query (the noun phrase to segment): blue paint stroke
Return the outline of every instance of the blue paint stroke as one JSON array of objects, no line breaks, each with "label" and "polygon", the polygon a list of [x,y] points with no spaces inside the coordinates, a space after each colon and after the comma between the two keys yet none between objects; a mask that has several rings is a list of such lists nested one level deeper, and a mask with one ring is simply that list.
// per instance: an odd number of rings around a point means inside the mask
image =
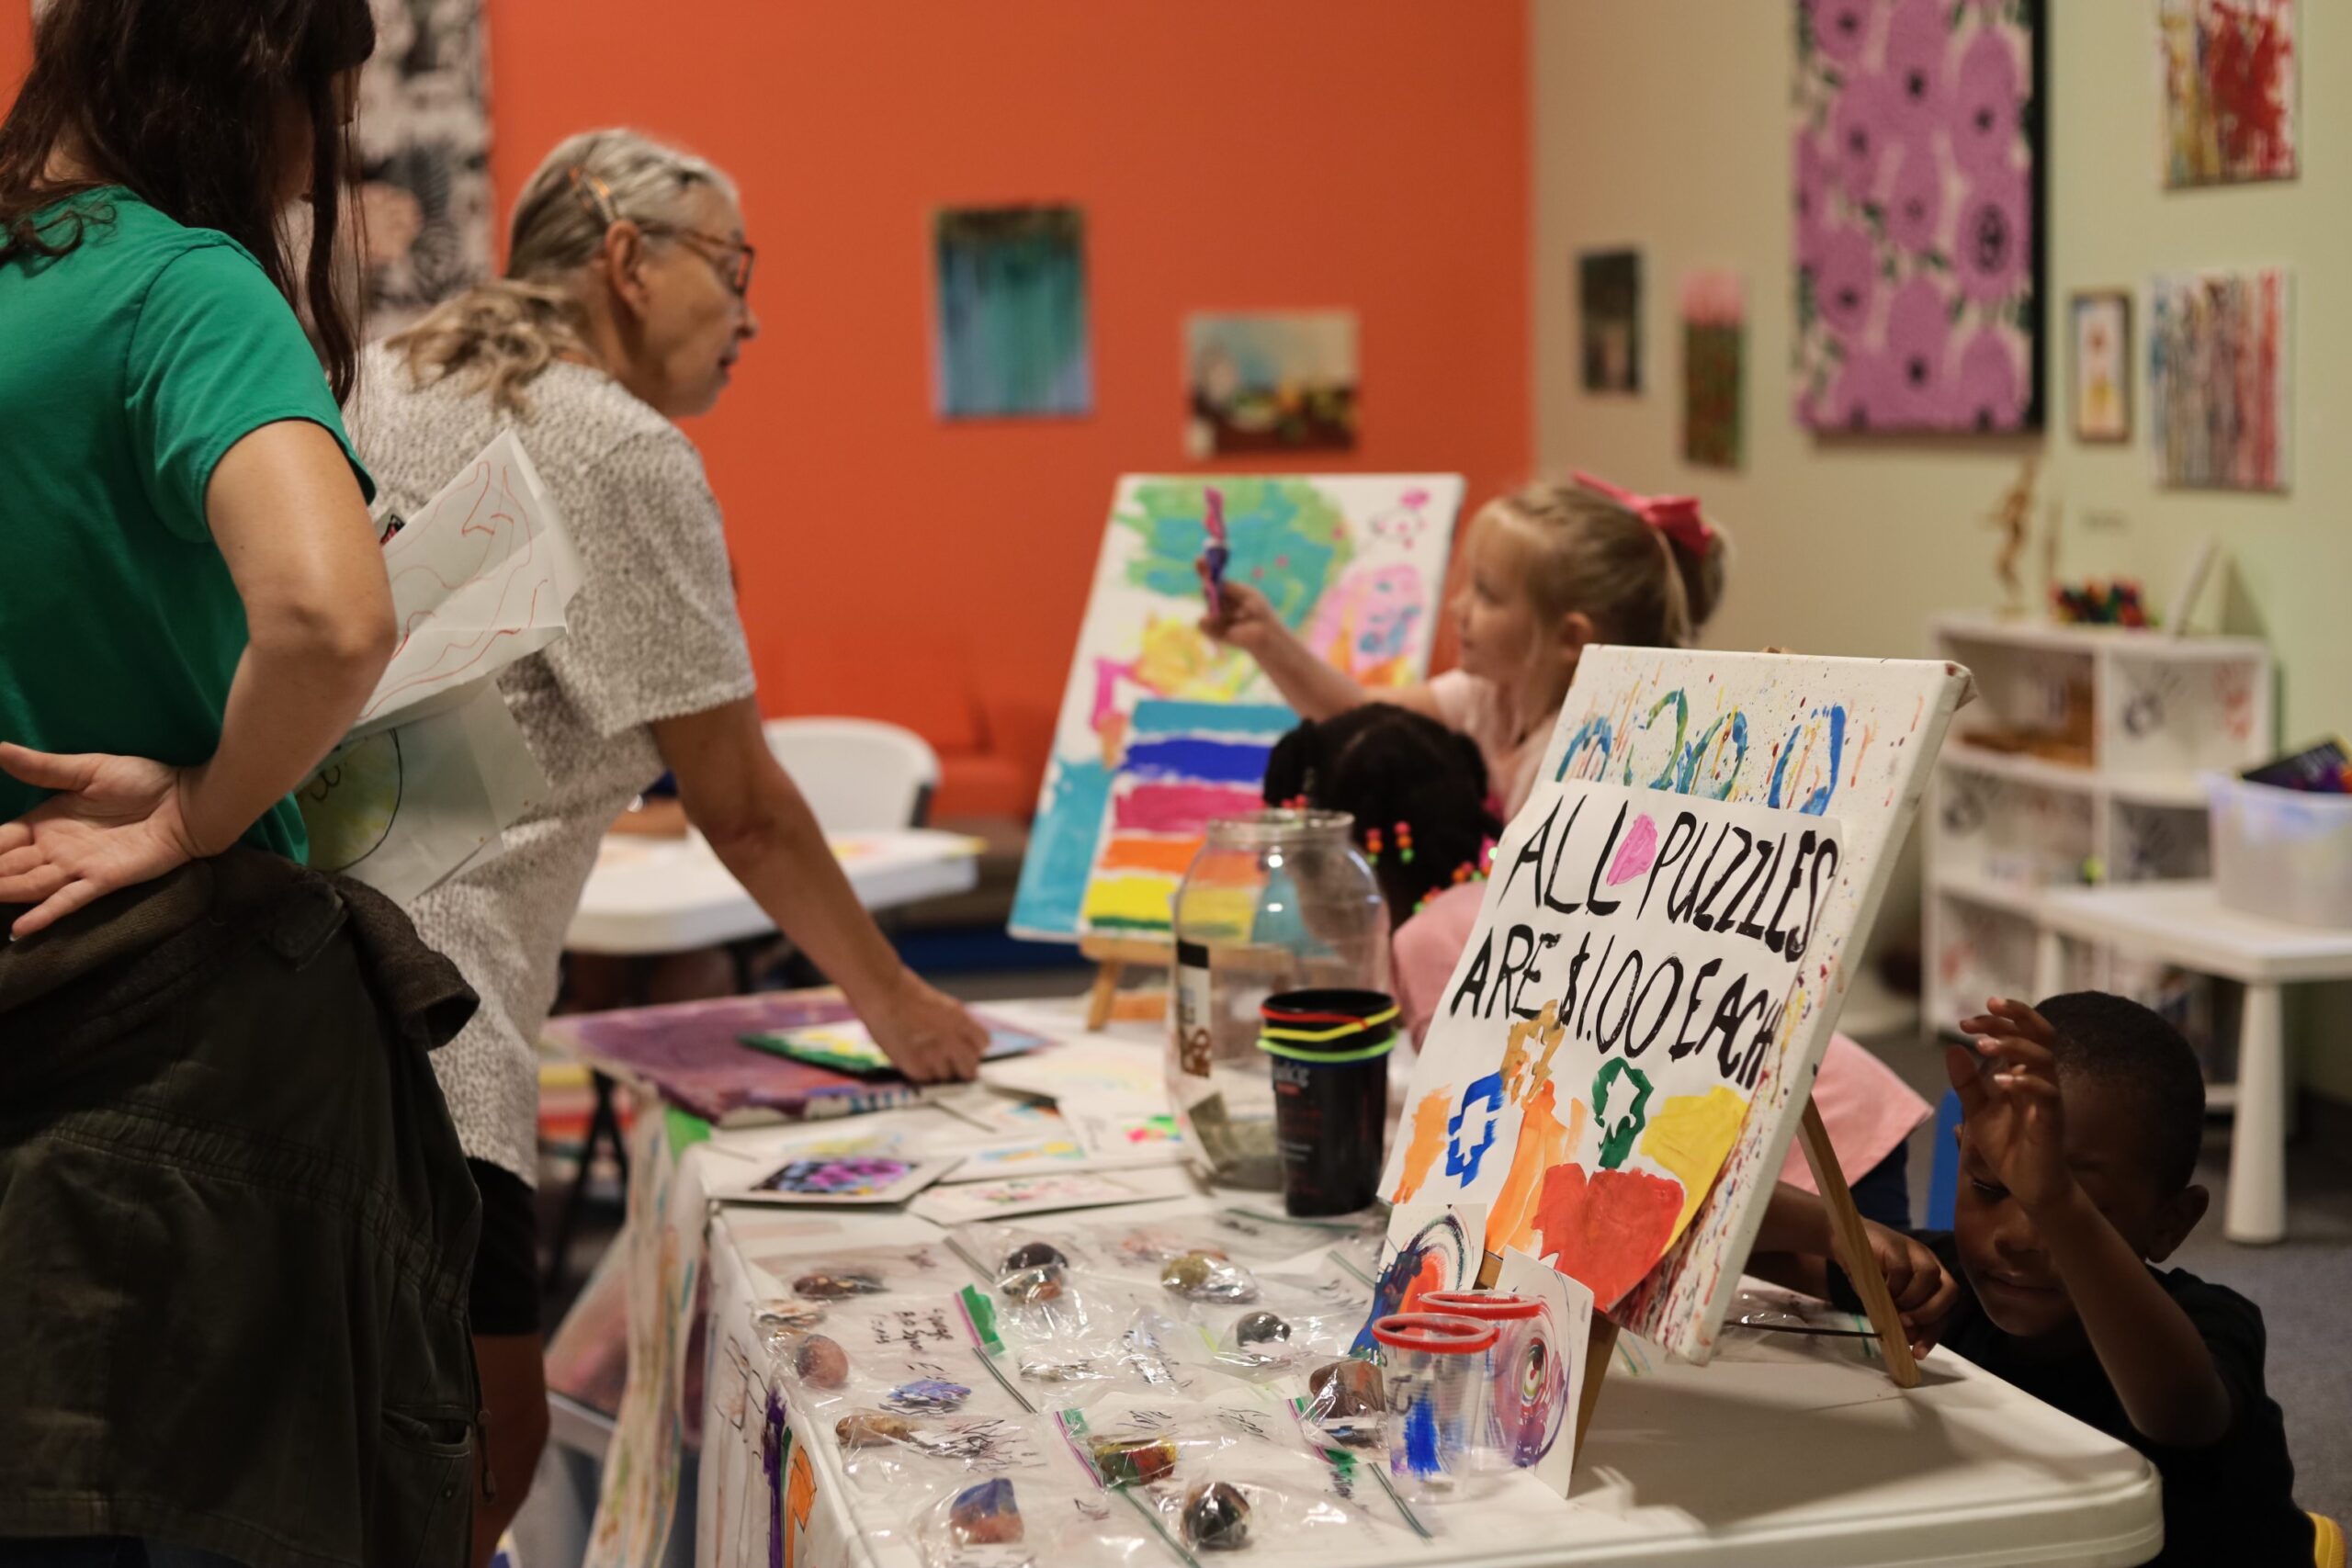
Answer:
[{"label": "blue paint stroke", "polygon": [[1137,741],[1145,738],[1186,734],[1282,736],[1299,724],[1298,716],[1289,707],[1272,704],[1227,704],[1165,698],[1144,698],[1135,704],[1129,734]]},{"label": "blue paint stroke", "polygon": [[[1472,1081],[1465,1089],[1462,1106],[1450,1120],[1446,1170],[1465,1187],[1476,1181],[1481,1160],[1497,1143],[1498,1119],[1504,1099],[1502,1077],[1498,1071]],[[1475,1107],[1483,1102],[1490,1109],[1476,1130],[1483,1134],[1474,1145],[1464,1145],[1461,1136]]]},{"label": "blue paint stroke", "polygon": [[1014,931],[1075,936],[1112,782],[1110,770],[1097,758],[1063,759],[1053,782],[1047,803],[1037,817],[1009,924]]},{"label": "blue paint stroke", "polygon": [[1262,783],[1272,746],[1263,740],[1221,740],[1194,736],[1172,736],[1131,743],[1121,770],[1125,775],[1138,779],[1194,781],[1256,787]]},{"label": "blue paint stroke", "polygon": [[1409,1410],[1406,1418],[1404,1462],[1408,1473],[1419,1476],[1432,1476],[1441,1471],[1440,1447],[1434,1400],[1430,1391],[1424,1391]]},{"label": "blue paint stroke", "polygon": [[1588,745],[1598,746],[1600,765],[1592,777],[1599,779],[1605,775],[1613,748],[1613,731],[1605,716],[1595,716],[1587,720],[1573,736],[1555,776],[1555,783],[1566,781]]},{"label": "blue paint stroke", "polygon": [[1847,713],[1841,705],[1815,709],[1806,721],[1793,728],[1775,765],[1767,804],[1773,808],[1782,807],[1784,784],[1802,782],[1788,779],[1787,773],[1792,758],[1796,757],[1798,742],[1805,728],[1812,720],[1826,716],[1829,725],[1827,781],[1810,794],[1803,805],[1795,808],[1802,814],[1819,816],[1826,815],[1842,773],[1842,751]]},{"label": "blue paint stroke", "polygon": [[1696,793],[1708,799],[1729,800],[1748,750],[1748,730],[1744,713],[1736,711],[1728,716],[1730,742],[1736,750],[1731,770],[1719,785],[1699,786],[1699,777],[1727,720],[1720,717],[1687,750],[1677,793],[1687,795]]}]

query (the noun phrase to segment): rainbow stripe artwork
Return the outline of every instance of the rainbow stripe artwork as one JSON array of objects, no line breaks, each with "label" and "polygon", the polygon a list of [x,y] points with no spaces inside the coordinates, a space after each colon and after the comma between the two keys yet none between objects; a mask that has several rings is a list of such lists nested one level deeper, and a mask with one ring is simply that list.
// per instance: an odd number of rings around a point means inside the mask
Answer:
[{"label": "rainbow stripe artwork", "polygon": [[1088,932],[1158,934],[1171,931],[1173,897],[1214,818],[1249,814],[1262,808],[1261,786],[1270,752],[1277,740],[1299,721],[1286,706],[1145,699],[1135,705],[1122,758],[1114,771],[1107,807],[1080,913],[1081,928]]}]

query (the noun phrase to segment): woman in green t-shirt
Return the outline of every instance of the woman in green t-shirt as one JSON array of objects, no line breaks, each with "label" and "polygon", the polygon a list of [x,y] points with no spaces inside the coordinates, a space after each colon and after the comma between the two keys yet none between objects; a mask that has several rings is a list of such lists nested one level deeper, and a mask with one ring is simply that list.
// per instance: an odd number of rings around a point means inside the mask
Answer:
[{"label": "woman in green t-shirt", "polygon": [[[302,871],[302,822],[288,797],[354,721],[393,649],[392,599],[339,405],[354,387],[357,330],[333,287],[347,217],[350,115],[375,34],[368,0],[52,0],[36,27],[34,64],[0,130],[0,1341],[14,1367],[0,1378],[0,1564],[139,1562],[146,1543],[268,1568],[317,1562],[463,1562],[477,1400],[461,1307],[478,1202],[423,1052],[453,1033],[473,998],[389,904]],[[301,254],[285,238],[295,201],[311,209]]]}]

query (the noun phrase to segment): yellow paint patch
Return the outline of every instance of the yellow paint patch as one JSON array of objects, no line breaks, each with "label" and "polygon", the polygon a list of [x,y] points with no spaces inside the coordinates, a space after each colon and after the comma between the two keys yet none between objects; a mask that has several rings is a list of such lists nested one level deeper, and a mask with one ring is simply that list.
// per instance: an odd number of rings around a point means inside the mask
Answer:
[{"label": "yellow paint patch", "polygon": [[1638,1147],[1643,1156],[1680,1180],[1685,1194],[1668,1245],[1679,1237],[1699,1203],[1706,1197],[1738,1134],[1748,1109],[1747,1101],[1729,1088],[1718,1085],[1704,1095],[1669,1098],[1649,1120]]},{"label": "yellow paint patch", "polygon": [[1412,1201],[1419,1194],[1445,1144],[1450,1111],[1450,1093],[1441,1089],[1425,1096],[1414,1109],[1400,1182],[1390,1201],[1399,1204]]},{"label": "yellow paint patch", "polygon": [[1175,888],[1175,880],[1165,875],[1127,875],[1099,876],[1089,885],[1084,900],[1083,918],[1090,921],[1114,921],[1128,924],[1169,925],[1172,919],[1172,897]]}]

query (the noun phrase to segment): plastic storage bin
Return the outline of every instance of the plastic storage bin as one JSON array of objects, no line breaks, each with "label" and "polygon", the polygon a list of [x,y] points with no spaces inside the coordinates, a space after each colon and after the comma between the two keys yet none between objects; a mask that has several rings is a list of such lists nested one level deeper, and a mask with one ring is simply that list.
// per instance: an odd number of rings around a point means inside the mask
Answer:
[{"label": "plastic storage bin", "polygon": [[2326,928],[2352,928],[2352,796],[2307,793],[2209,774],[2212,860],[2219,897],[2225,906],[2256,916]]}]

